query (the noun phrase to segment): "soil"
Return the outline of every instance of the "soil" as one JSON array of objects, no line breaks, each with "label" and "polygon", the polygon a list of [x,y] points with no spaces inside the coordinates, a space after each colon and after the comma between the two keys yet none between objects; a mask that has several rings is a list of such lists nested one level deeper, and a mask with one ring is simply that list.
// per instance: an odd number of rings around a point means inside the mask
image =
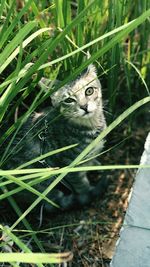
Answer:
[{"label": "soil", "polygon": [[[128,204],[128,198],[134,179],[136,173],[135,169],[121,170],[114,170],[102,172],[101,175],[105,175],[109,181],[108,188],[104,195],[83,209],[74,210],[58,214],[46,215],[48,214],[43,213],[43,217],[42,224],[40,228],[41,234],[37,235],[41,241],[43,246],[47,252],[62,252],[71,251],[73,255],[72,261],[62,265],[57,265],[55,266],[84,267],[108,267],[114,252],[116,241],[119,237],[119,232],[123,222],[124,217]],[[113,132],[108,137],[105,148],[112,148],[101,156],[100,160],[102,165],[139,164],[141,155],[144,148],[145,139],[150,128],[150,125],[146,125],[139,128],[135,127],[134,126],[131,132],[127,132],[127,125],[124,125]],[[35,225],[34,229],[37,229],[37,225],[39,224],[39,216],[36,215],[35,218],[29,216],[30,224]],[[8,220],[8,210],[4,210],[4,206],[0,206],[2,217],[5,222]],[[97,173],[90,173],[91,177],[96,177]]]}]

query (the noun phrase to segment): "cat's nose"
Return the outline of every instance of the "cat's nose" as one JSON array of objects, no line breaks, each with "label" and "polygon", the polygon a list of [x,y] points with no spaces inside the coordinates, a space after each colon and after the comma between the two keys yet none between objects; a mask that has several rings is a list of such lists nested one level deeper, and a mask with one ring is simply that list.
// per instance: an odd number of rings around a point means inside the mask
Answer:
[{"label": "cat's nose", "polygon": [[88,112],[88,108],[87,104],[80,106],[81,110],[82,108],[87,114]]}]

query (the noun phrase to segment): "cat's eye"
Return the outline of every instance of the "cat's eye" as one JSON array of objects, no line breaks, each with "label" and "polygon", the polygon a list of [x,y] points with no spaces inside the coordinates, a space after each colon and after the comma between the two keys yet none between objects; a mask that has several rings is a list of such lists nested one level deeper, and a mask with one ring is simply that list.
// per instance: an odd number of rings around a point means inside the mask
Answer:
[{"label": "cat's eye", "polygon": [[65,99],[64,102],[69,104],[75,102],[75,99],[74,99],[70,97],[69,97]]},{"label": "cat's eye", "polygon": [[92,95],[94,92],[94,88],[92,87],[88,87],[85,91],[85,95],[88,96]]}]

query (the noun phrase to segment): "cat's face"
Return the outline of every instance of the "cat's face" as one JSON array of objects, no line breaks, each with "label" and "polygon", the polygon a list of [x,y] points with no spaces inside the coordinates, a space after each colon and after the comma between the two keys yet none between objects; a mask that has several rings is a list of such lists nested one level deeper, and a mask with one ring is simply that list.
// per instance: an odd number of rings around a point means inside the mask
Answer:
[{"label": "cat's face", "polygon": [[86,72],[79,77],[79,78],[67,85],[61,88],[51,96],[53,106],[58,108],[59,106],[60,112],[61,114],[69,119],[70,118],[73,120],[79,120],[77,119],[84,120],[84,121],[95,116],[96,113],[102,109],[102,103],[101,86],[96,74],[95,67],[92,65],[90,65]]}]

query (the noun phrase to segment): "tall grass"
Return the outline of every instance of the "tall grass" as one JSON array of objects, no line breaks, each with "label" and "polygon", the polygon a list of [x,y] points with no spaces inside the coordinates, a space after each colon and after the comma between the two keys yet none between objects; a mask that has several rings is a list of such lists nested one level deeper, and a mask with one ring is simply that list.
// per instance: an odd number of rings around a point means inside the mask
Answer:
[{"label": "tall grass", "polygon": [[[103,133],[87,147],[71,165],[63,169],[57,170],[44,169],[38,170],[24,169],[29,163],[15,170],[0,171],[0,183],[2,192],[0,199],[8,198],[19,219],[8,228],[1,226],[1,231],[7,235],[17,245],[19,250],[26,253],[25,258],[21,254],[17,261],[30,262],[31,249],[23,243],[20,237],[11,233],[21,221],[27,230],[33,230],[26,219],[26,215],[43,199],[50,201],[45,195],[70,171],[80,171],[76,167],[95,146],[103,138],[120,123],[136,110],[145,104],[150,102],[149,81],[148,77],[150,54],[150,41],[149,30],[150,4],[149,0],[139,1],[119,0],[103,1],[96,0],[92,1],[64,1],[60,0],[50,1],[38,1],[34,0],[24,1],[10,1],[2,0],[0,6],[0,51],[0,82],[0,114],[1,130],[8,124],[6,131],[0,137],[0,146],[5,149],[0,160],[2,170],[3,164],[11,152],[11,145],[17,133],[31,113],[36,109],[43,106],[54,89],[48,92],[38,89],[36,85],[43,75],[52,79],[58,78],[63,82],[54,90],[59,90],[61,86],[71,81],[92,62],[97,66],[99,76],[103,86],[108,89],[103,91],[105,96],[109,101],[109,110],[113,112],[115,119]],[[15,194],[24,188],[37,196],[35,202],[23,213],[15,201]],[[50,267],[55,262],[66,261],[70,259],[70,254],[66,255],[55,255],[35,257],[33,262],[40,266],[48,262]],[[56,173],[60,175],[42,194],[33,188],[34,185],[48,178]],[[11,254],[9,260],[5,252],[0,258],[1,262],[16,262],[16,255]],[[44,253],[44,249],[34,232],[32,236],[39,251]],[[7,185],[13,182],[17,185],[16,189],[8,192]],[[70,149],[66,147],[43,156],[43,158],[48,156],[52,153],[59,153],[64,149]],[[91,58],[84,60],[87,50],[91,53]],[[115,168],[115,166],[102,166],[101,169]],[[6,147],[5,142],[9,137],[10,141]],[[3,241],[2,248],[6,245]],[[37,158],[32,161],[40,160]],[[13,266],[19,266],[13,263]]]}]

